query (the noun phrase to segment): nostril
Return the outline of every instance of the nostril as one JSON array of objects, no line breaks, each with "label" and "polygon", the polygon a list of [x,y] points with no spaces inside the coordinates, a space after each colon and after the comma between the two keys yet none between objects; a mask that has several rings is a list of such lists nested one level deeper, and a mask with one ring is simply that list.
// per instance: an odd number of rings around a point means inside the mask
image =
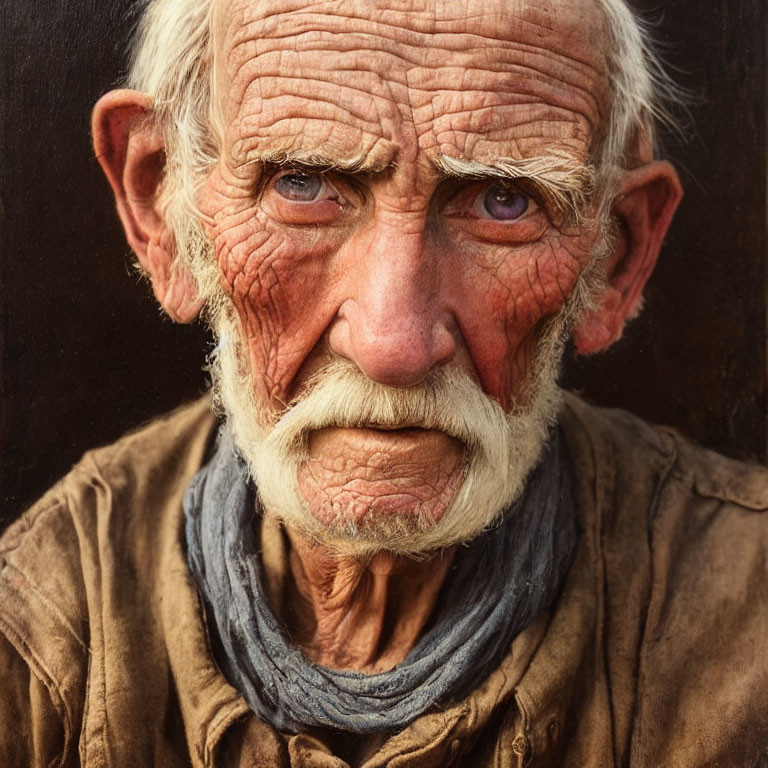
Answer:
[{"label": "nostril", "polygon": [[438,322],[433,327],[432,349],[433,365],[443,365],[449,362],[456,356],[457,350],[457,340],[456,335],[450,331],[448,322]]}]

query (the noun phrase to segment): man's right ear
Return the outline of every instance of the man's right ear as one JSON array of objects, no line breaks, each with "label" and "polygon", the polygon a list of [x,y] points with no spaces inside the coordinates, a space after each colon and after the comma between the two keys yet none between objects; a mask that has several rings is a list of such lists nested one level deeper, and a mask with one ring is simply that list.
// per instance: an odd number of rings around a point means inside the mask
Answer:
[{"label": "man's right ear", "polygon": [[174,242],[159,206],[158,196],[165,166],[165,150],[162,132],[152,119],[153,103],[148,95],[130,90],[117,90],[106,93],[97,103],[92,114],[92,133],[96,156],[111,186],[128,242],[144,269],[150,276],[155,296],[169,316],[177,322],[188,323],[197,317],[202,307],[196,282],[185,263],[174,263]]}]

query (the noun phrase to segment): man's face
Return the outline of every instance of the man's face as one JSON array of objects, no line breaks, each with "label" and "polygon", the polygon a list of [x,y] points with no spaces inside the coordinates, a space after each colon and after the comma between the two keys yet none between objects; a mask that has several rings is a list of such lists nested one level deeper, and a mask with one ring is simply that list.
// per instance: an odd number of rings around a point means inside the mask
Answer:
[{"label": "man's face", "polygon": [[[525,411],[536,395],[527,389],[543,327],[562,310],[599,239],[596,226],[578,226],[547,190],[547,181],[571,173],[573,199],[581,198],[576,169],[587,166],[605,125],[610,103],[599,19],[589,2],[536,4],[502,0],[460,3],[410,2],[258,2],[235,0],[221,7],[215,26],[217,102],[225,132],[220,162],[202,191],[201,204],[226,292],[236,312],[252,396],[264,421],[301,396],[314,374],[330,362],[345,361],[371,381],[389,388],[419,388],[440,368],[463,373],[505,411]],[[454,496],[465,469],[465,444],[438,429],[394,430],[365,424],[355,428],[323,427],[310,435],[301,489],[310,510],[318,517],[317,499],[379,500],[381,512],[409,515],[409,506],[437,521]],[[501,162],[532,173],[517,184],[466,175],[471,163],[498,168]]]}]

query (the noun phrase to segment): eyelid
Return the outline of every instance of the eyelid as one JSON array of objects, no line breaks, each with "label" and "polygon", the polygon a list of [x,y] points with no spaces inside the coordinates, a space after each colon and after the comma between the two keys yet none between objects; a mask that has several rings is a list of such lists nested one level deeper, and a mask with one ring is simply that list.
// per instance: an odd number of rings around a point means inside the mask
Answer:
[{"label": "eyelid", "polygon": [[497,180],[489,179],[485,187],[486,190],[493,186],[497,186],[507,191],[515,192],[524,196],[538,208],[545,208],[545,202],[535,184],[523,178],[518,180],[496,179]]},{"label": "eyelid", "polygon": [[300,174],[325,176],[326,171],[322,169],[309,169],[288,163],[284,163],[269,161],[265,161],[261,163],[261,169],[256,190],[256,195],[260,198],[264,193],[267,187],[275,182],[284,176],[294,173]]},{"label": "eyelid", "polygon": [[550,193],[534,180],[526,178],[521,178],[513,183],[512,187],[524,194],[538,206],[536,207],[543,212],[554,226],[560,228],[571,222],[576,211],[568,205],[559,201]]},{"label": "eyelid", "polygon": [[[256,204],[273,220],[292,227],[315,226],[334,227],[349,226],[365,205],[365,194],[358,195],[356,185],[346,175],[331,171],[308,169],[285,164],[265,169],[256,198]],[[285,196],[280,180],[293,174],[303,174],[313,179],[311,187],[319,187],[315,191],[315,197],[310,199],[291,199],[294,195]],[[294,186],[288,181],[288,187]]]},{"label": "eyelid", "polygon": [[491,179],[483,180],[488,184],[498,184],[504,188],[518,192],[524,195],[545,213],[550,220],[554,221],[563,215],[563,210],[538,182],[528,177],[523,176],[513,179],[499,177],[495,179]]}]

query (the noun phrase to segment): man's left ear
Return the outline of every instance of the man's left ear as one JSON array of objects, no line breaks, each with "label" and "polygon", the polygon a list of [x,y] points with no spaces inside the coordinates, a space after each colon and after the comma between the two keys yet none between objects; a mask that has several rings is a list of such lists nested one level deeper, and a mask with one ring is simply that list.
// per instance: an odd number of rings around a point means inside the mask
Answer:
[{"label": "man's left ear", "polygon": [[158,203],[159,192],[165,165],[165,151],[162,132],[152,119],[152,99],[145,94],[125,89],[112,91],[104,95],[95,106],[92,118],[92,132],[96,156],[113,190],[119,215],[128,241],[144,270],[149,274],[156,298],[170,317],[177,322],[188,323],[197,317],[202,307],[196,282],[187,265],[174,258],[174,241]]},{"label": "man's left ear", "polygon": [[639,311],[644,287],[655,266],[661,246],[675,210],[682,196],[682,188],[676,170],[666,161],[654,161],[626,173],[611,212],[620,227],[614,249],[606,265],[606,287],[595,310],[589,311],[575,328],[572,335],[577,351],[581,354],[592,354],[605,349],[621,337],[625,323]]}]

